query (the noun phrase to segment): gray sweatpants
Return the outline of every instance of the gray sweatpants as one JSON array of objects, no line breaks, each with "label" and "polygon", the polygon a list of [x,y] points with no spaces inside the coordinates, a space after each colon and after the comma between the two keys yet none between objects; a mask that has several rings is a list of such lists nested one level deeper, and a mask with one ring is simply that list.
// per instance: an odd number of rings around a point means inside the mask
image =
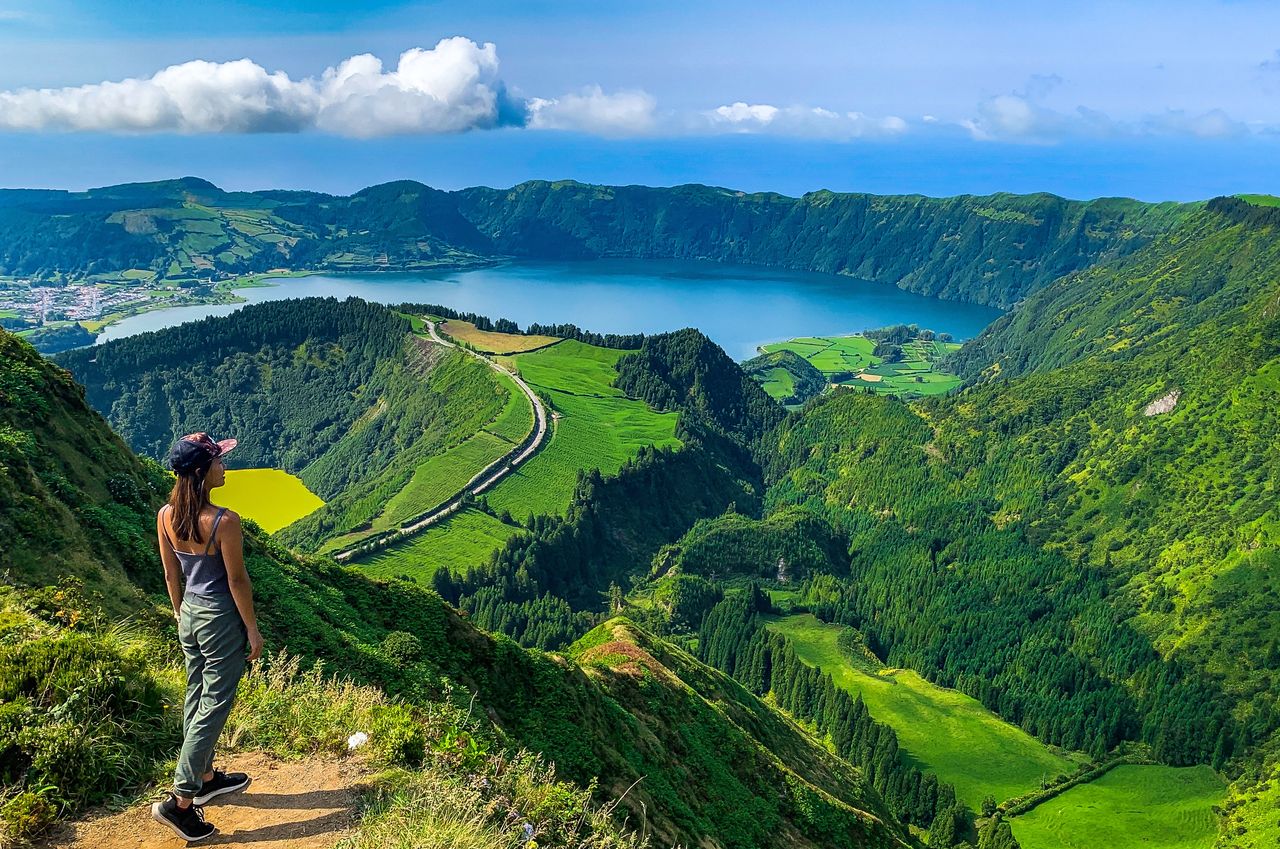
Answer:
[{"label": "gray sweatpants", "polygon": [[184,708],[184,736],[175,771],[174,788],[176,795],[186,798],[194,797],[202,787],[204,774],[211,769],[215,746],[230,712],[238,685],[246,666],[247,632],[231,594],[211,595],[186,594],[181,605],[179,620],[179,638],[186,659],[187,684]]}]

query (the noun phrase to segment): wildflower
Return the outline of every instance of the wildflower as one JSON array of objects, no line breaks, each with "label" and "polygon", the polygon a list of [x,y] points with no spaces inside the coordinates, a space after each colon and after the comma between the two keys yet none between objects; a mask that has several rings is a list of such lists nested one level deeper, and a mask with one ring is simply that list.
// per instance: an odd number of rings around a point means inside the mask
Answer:
[{"label": "wildflower", "polygon": [[531,823],[525,822],[523,825],[524,834],[526,841],[531,841],[533,837],[535,829]]},{"label": "wildflower", "polygon": [[352,751],[366,744],[369,740],[369,736],[366,732],[360,731],[349,736],[347,740],[348,750]]}]

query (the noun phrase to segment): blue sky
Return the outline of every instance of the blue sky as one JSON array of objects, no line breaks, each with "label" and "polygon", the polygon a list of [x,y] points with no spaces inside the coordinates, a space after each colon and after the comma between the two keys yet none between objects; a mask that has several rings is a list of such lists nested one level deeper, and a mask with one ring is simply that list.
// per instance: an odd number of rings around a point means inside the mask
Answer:
[{"label": "blue sky", "polygon": [[196,173],[229,188],[298,187],[346,193],[387,179],[412,178],[446,188],[544,178],[651,184],[701,182],[794,194],[818,188],[934,194],[1047,190],[1070,196],[1128,195],[1149,199],[1188,199],[1242,191],[1280,192],[1280,4],[1257,2],[949,3],[547,2],[320,3],[198,2],[137,3],[0,0],[0,186],[81,187]]}]

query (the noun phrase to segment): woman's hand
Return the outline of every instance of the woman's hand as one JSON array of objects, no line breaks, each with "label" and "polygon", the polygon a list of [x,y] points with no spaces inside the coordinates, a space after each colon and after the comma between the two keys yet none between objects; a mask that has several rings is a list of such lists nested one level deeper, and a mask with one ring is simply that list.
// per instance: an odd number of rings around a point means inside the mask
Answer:
[{"label": "woman's hand", "polygon": [[256,625],[251,628],[247,629],[247,636],[249,644],[249,652],[247,658],[248,662],[256,660],[261,656],[263,648],[263,639]]}]

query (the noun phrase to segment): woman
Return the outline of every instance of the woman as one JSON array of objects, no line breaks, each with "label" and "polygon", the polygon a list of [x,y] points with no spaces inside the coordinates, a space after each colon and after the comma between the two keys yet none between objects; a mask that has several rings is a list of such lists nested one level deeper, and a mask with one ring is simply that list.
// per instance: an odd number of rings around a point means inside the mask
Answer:
[{"label": "woman", "polygon": [[216,833],[216,828],[204,820],[202,806],[215,797],[244,789],[252,780],[243,773],[225,773],[212,768],[214,748],[228,716],[246,662],[258,659],[263,648],[254,610],[251,584],[244,565],[241,524],[236,513],[210,503],[210,491],[224,483],[226,473],[221,457],[237,445],[235,440],[214,441],[207,433],[185,435],[170,449],[169,464],[177,476],[169,501],[157,514],[157,532],[167,585],[186,662],[187,677],[182,746],[177,762],[173,791],[165,801],[152,804],[152,817],[188,841],[200,841]]}]

